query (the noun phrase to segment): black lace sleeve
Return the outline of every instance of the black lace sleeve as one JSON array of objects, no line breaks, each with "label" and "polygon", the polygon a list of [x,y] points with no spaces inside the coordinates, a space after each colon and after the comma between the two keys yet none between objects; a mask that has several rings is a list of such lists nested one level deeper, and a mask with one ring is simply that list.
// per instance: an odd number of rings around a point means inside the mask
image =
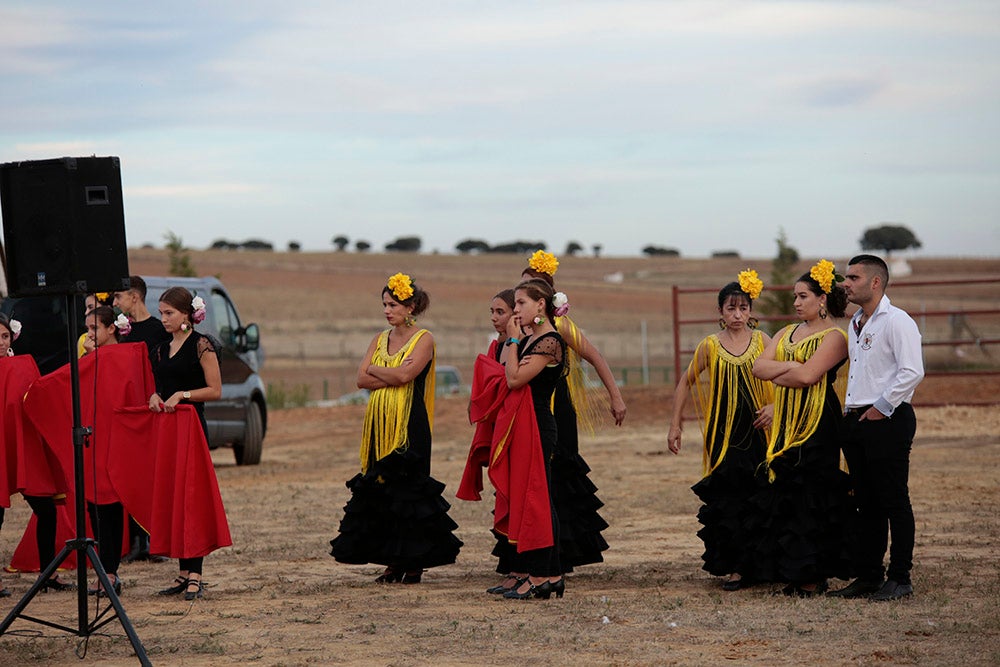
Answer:
[{"label": "black lace sleeve", "polygon": [[545,335],[533,342],[525,352],[524,357],[532,355],[544,355],[550,358],[549,363],[562,364],[565,356],[565,343],[561,337],[556,333],[551,333]]},{"label": "black lace sleeve", "polygon": [[200,361],[204,354],[210,351],[216,355],[217,360],[221,362],[220,353],[220,345],[212,337],[205,335],[201,335],[197,341],[197,357]]}]

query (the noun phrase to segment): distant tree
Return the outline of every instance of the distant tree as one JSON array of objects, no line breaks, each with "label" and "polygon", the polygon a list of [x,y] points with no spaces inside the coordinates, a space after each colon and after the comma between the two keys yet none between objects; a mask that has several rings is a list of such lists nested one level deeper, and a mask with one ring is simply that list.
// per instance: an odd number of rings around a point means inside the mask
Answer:
[{"label": "distant tree", "polygon": [[592,247],[593,256],[596,258],[600,257],[603,247],[601,244],[593,244]]},{"label": "distant tree", "polygon": [[341,252],[345,250],[346,246],[349,244],[349,240],[346,236],[338,235],[333,238],[331,242],[336,246],[337,250]]},{"label": "distant tree", "polygon": [[488,243],[483,240],[477,239],[466,239],[456,244],[455,249],[462,254],[467,254],[471,252],[475,252],[480,253],[489,252],[491,248]]},{"label": "distant tree", "polygon": [[371,244],[369,242],[362,240],[358,240],[355,244],[355,248],[357,252],[362,253],[367,252],[371,248]]},{"label": "distant tree", "polygon": [[193,267],[188,249],[184,247],[182,238],[169,230],[165,235],[169,261],[169,275],[181,277],[196,277],[197,273]]},{"label": "distant tree", "polygon": [[712,258],[739,258],[740,256],[739,252],[735,250],[723,250],[719,251],[713,251],[711,255]]},{"label": "distant tree", "polygon": [[420,238],[416,236],[410,236],[406,237],[399,237],[392,242],[385,245],[385,251],[410,252],[417,252],[420,250],[422,243]]},{"label": "distant tree", "polygon": [[233,250],[239,248],[238,244],[234,242],[227,239],[220,239],[222,238],[216,240],[210,245],[209,249],[216,250]]},{"label": "distant tree", "polygon": [[575,241],[570,241],[567,245],[564,254],[568,256],[575,256],[579,252],[583,250],[583,246]]},{"label": "distant tree", "polygon": [[301,249],[301,244],[296,241],[288,241],[288,251],[293,252],[299,252]]},{"label": "distant tree", "polygon": [[671,248],[649,245],[642,249],[642,252],[650,257],[655,256],[678,257],[680,256],[680,251],[675,248]]},{"label": "distant tree", "polygon": [[495,245],[489,251],[493,253],[520,254],[537,250],[546,250],[546,243],[539,241],[530,241],[519,240],[511,242]]},{"label": "distant tree", "polygon": [[[770,284],[774,286],[789,286],[796,277],[795,267],[800,258],[797,250],[788,244],[785,231],[781,228],[776,241],[779,250],[772,263],[772,270]],[[763,315],[786,315],[794,312],[794,292],[787,290],[767,290],[765,285],[766,293],[761,297],[758,309]],[[791,322],[790,320],[775,321],[767,328],[772,332],[776,332]]]},{"label": "distant tree", "polygon": [[913,232],[906,226],[884,224],[880,226],[867,229],[859,241],[862,250],[884,250],[888,256],[893,250],[904,250],[910,248],[919,249],[922,245]]},{"label": "distant tree", "polygon": [[248,239],[240,244],[240,247],[245,250],[260,251],[273,251],[273,243],[259,239]]}]

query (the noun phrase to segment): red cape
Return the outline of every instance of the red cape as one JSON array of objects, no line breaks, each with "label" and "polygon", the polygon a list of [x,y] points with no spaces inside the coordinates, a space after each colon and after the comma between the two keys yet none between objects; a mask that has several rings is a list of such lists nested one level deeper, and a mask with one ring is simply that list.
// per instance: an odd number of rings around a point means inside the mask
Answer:
[{"label": "red cape", "polygon": [[488,475],[496,491],[494,514],[494,529],[508,538],[519,552],[554,546],[551,511],[545,465],[530,388],[526,386],[511,390],[507,385],[504,367],[492,358],[481,354],[475,362],[469,415],[477,426],[457,498],[478,501],[483,487],[481,470],[483,465],[488,465]]},{"label": "red cape", "polygon": [[[114,409],[121,405],[147,405],[149,397],[155,390],[146,347],[141,342],[103,347],[79,359],[81,415],[81,425],[93,427],[89,445],[84,451],[85,496],[90,502],[95,502],[94,477],[97,473],[96,501],[101,504],[120,502],[107,473],[107,465]],[[50,473],[67,494],[65,505],[57,505],[57,551],[68,540],[75,538],[74,455],[72,437],[73,418],[72,412],[71,370],[68,364],[34,381],[24,398],[24,413],[48,446],[47,462]],[[37,521],[33,514],[7,568],[13,571],[40,571],[35,535]],[[127,553],[129,546],[127,523],[123,533],[122,554]],[[64,561],[63,568],[73,568],[76,564],[75,551]],[[87,537],[93,537],[89,514],[85,514]],[[54,495],[30,490],[26,488],[22,490],[29,495]],[[32,473],[27,479],[41,479],[41,473]],[[98,409],[95,416],[95,394],[98,400]]]},{"label": "red cape", "polygon": [[196,411],[190,405],[178,405],[175,413],[152,413],[147,407],[116,410],[108,471],[111,481],[126,509],[151,535],[150,553],[176,558],[192,558],[204,556],[219,548],[232,545],[232,541],[209,449]]},{"label": "red cape", "polygon": [[[118,502],[119,498],[113,488],[107,471],[115,409],[121,407],[148,406],[148,398],[156,392],[146,346],[142,343],[123,343],[100,348],[79,360],[81,423],[92,428],[88,449],[84,450],[85,496],[88,501],[103,504]],[[73,423],[70,368],[68,364],[36,381],[29,390],[24,401],[25,411],[44,439],[50,444],[67,476],[71,481],[74,461],[72,434]]]},{"label": "red cape", "polygon": [[17,492],[35,496],[51,496],[65,493],[67,489],[65,476],[52,451],[42,440],[31,422],[26,418],[23,406],[24,396],[33,382],[39,378],[39,371],[32,357],[25,355],[0,359],[0,409],[2,413],[2,426],[0,430],[0,506],[9,507],[10,496]]}]

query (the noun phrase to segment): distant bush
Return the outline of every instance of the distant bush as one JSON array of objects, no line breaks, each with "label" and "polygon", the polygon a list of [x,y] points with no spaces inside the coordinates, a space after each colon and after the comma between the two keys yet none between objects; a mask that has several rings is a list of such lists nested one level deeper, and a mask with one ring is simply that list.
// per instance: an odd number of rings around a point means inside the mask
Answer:
[{"label": "distant bush", "polygon": [[680,257],[680,251],[675,248],[671,248],[649,245],[642,249],[643,254],[650,256]]},{"label": "distant bush", "polygon": [[249,239],[240,244],[240,248],[245,250],[262,251],[273,251],[274,248],[272,243],[258,239]]},{"label": "distant bush", "polygon": [[740,256],[739,252],[734,250],[723,250],[719,251],[713,251],[711,255],[712,258],[739,258]]},{"label": "distant bush", "polygon": [[517,254],[531,252],[538,250],[546,250],[546,244],[541,241],[529,241],[519,240],[511,242],[495,245],[488,252],[495,253]]},{"label": "distant bush", "polygon": [[456,244],[455,249],[462,254],[466,254],[472,252],[479,252],[477,253],[489,252],[491,249],[488,243],[480,239],[466,239]]},{"label": "distant bush", "polygon": [[288,251],[293,252],[297,252],[301,250],[301,244],[296,241],[288,241]]},{"label": "distant bush", "polygon": [[407,252],[417,252],[420,250],[422,243],[420,237],[414,236],[410,236],[406,237],[400,237],[384,246],[386,251]]},{"label": "distant bush", "polygon": [[360,240],[355,243],[355,248],[357,252],[361,253],[366,252],[371,248],[371,245],[368,241]]}]

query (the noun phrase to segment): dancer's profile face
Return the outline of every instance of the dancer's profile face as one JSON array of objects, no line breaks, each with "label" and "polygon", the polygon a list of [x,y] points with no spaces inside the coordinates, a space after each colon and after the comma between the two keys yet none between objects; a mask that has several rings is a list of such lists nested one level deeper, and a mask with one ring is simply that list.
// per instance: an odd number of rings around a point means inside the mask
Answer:
[{"label": "dancer's profile face", "polygon": [[11,331],[6,326],[0,325],[0,357],[6,356],[10,347],[12,339]]},{"label": "dancer's profile face", "polygon": [[161,321],[165,329],[169,334],[181,330],[181,326],[186,320],[186,316],[180,311],[175,308],[169,303],[161,301],[159,304],[159,313]]},{"label": "dancer's profile face", "polygon": [[405,324],[406,317],[410,314],[410,309],[405,306],[391,297],[389,293],[383,293],[382,301],[383,305],[383,311],[388,323],[392,326],[399,326]]},{"label": "dancer's profile face", "polygon": [[503,335],[506,333],[508,321],[512,315],[512,311],[505,301],[501,298],[497,297],[491,301],[490,310],[490,316],[491,322],[497,332]]}]

